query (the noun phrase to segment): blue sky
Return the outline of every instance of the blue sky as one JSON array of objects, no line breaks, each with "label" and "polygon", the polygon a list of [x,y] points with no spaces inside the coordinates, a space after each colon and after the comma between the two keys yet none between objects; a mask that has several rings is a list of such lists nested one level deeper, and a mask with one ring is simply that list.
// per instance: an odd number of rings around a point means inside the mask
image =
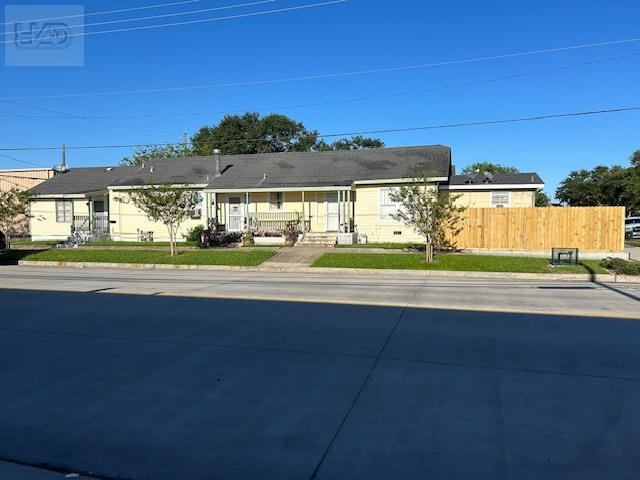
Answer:
[{"label": "blue sky", "polygon": [[[85,65],[80,67],[7,67],[0,51],[0,97],[27,97],[244,82],[372,69],[480,57],[638,37],[639,1],[474,1],[449,2],[394,0],[349,0],[344,3],[294,11],[191,25],[84,37]],[[194,115],[190,113],[253,110],[284,113],[323,133],[421,126],[640,105],[640,42],[479,62],[391,72],[281,83],[140,94],[0,101],[0,148],[66,145],[140,144],[177,141],[205,124],[217,123],[222,114]],[[640,111],[605,115],[502,125],[482,126],[377,135],[389,146],[444,144],[452,147],[454,163],[460,168],[474,161],[493,161],[540,173],[550,194],[570,170],[602,164],[626,164],[631,153],[640,147]],[[278,0],[271,3],[202,14],[87,28],[91,31],[208,18],[309,4],[323,0]],[[243,0],[201,0],[197,3],[87,18],[86,22],[105,21],[237,4]],[[67,156],[70,166],[114,165],[132,149],[70,150]],[[84,5],[86,13],[169,2],[170,0],[129,0],[117,2],[94,0]],[[3,152],[18,159],[50,166],[58,161],[57,151]],[[381,99],[296,108],[288,106],[432,89],[422,93]],[[27,118],[23,115],[48,115],[37,108],[77,115],[105,116],[109,119]],[[549,69],[557,71],[488,83],[437,90],[433,88],[475,82]],[[0,168],[20,168],[28,165],[0,156]],[[188,113],[190,115],[118,118],[125,115]],[[565,65],[588,64],[557,70]]]}]

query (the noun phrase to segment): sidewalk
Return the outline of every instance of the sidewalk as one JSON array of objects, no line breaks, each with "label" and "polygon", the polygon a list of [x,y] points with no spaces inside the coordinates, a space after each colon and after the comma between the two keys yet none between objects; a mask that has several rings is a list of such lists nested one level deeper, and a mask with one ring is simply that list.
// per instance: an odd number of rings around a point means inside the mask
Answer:
[{"label": "sidewalk", "polygon": [[277,254],[266,261],[260,267],[296,268],[309,267],[322,255],[333,250],[333,247],[322,247],[304,246],[306,247],[283,248],[279,250]]}]

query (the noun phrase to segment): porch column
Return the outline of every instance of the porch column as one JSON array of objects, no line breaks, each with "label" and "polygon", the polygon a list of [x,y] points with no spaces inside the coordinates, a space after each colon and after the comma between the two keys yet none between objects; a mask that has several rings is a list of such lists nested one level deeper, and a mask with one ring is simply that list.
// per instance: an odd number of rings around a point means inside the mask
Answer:
[{"label": "porch column", "polygon": [[249,231],[249,192],[245,192],[245,231]]},{"label": "porch column", "polygon": [[302,233],[305,233],[306,229],[305,202],[305,192],[303,191],[301,192],[302,208]]}]

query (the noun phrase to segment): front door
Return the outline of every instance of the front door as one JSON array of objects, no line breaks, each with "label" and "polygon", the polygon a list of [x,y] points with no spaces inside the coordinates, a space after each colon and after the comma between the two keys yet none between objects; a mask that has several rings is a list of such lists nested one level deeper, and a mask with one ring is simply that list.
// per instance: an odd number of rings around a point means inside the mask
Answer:
[{"label": "front door", "polygon": [[241,197],[228,197],[228,207],[227,230],[230,231],[242,231],[244,224],[243,211],[243,207]]},{"label": "front door", "polygon": [[331,232],[337,232],[339,229],[339,209],[338,194],[339,193],[335,192],[325,194],[325,200],[326,222],[325,227],[326,231]]}]

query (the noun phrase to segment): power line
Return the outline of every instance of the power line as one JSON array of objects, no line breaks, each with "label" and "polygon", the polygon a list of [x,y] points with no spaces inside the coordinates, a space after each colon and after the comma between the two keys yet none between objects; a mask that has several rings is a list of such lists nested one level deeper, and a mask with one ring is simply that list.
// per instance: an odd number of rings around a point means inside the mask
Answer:
[{"label": "power line", "polygon": [[[120,13],[150,9],[166,7],[185,4],[196,3],[201,0],[184,0],[175,2],[158,4],[121,9],[87,13],[45,18],[25,20],[20,20],[21,23],[34,22],[38,22],[54,20],[93,16],[100,15],[104,15],[116,13]],[[17,23],[14,21],[0,23],[0,25],[7,25]]]},{"label": "power line", "polygon": [[[93,26],[114,24],[146,20],[171,17],[175,16],[188,15],[200,13],[252,6],[267,3],[272,3],[278,0],[261,0],[257,1],[223,6],[196,10],[192,10],[183,12],[179,12],[141,17],[137,17],[99,22],[74,25],[68,25],[67,27],[71,29],[76,28],[81,28]],[[7,31],[3,35],[15,35],[15,32]]]},{"label": "power line", "polygon": [[2,173],[1,174],[2,170],[0,170],[0,177],[12,178],[16,179],[37,180],[44,180],[42,181],[48,180],[48,178],[34,177],[23,176],[13,175]]},{"label": "power line", "polygon": [[[82,37],[125,32],[147,30],[180,26],[198,24],[226,20],[281,13],[338,4],[347,2],[347,0],[331,0],[325,2],[295,6],[271,10],[218,17],[187,21],[153,25],[142,26],[125,28],[106,30],[94,32],[88,32],[70,33],[66,37]],[[13,43],[15,40],[6,40],[0,42],[0,44],[6,44]]]},{"label": "power line", "polygon": [[[443,129],[473,126],[490,125],[529,122],[550,119],[575,117],[627,112],[640,111],[640,105],[631,107],[613,108],[597,110],[562,113],[520,117],[505,119],[474,121],[457,123],[429,125],[425,126],[356,131],[325,134],[318,134],[317,138],[345,137],[359,135],[398,133],[436,129]],[[115,149],[160,146],[168,146],[173,144],[167,143],[148,143],[146,144],[111,145],[100,145],[66,146],[67,150],[74,149]],[[205,144],[217,145],[235,143],[258,142],[269,142],[275,139],[253,138],[255,139],[234,139],[217,142],[201,142]],[[58,150],[60,147],[24,147],[20,148],[0,148],[0,151],[33,151]],[[275,140],[282,140],[291,139],[291,137],[282,137]]]},{"label": "power line", "polygon": [[29,96],[0,97],[0,101],[11,100],[48,99],[106,96],[151,93],[160,93],[233,87],[253,86],[324,79],[356,76],[370,74],[394,72],[460,64],[473,63],[510,58],[591,48],[640,42],[640,37],[618,40],[526,51],[461,59],[449,60],[437,62],[360,70],[322,74],[316,74],[276,79],[197,85],[128,90],[100,92],[88,92],[51,95]]},{"label": "power line", "polygon": [[15,157],[8,155],[4,154],[0,154],[0,156],[17,162],[35,166],[43,168],[49,168],[49,167],[33,162],[19,159]]},{"label": "power line", "polygon": [[[640,52],[635,52],[630,54],[571,64],[567,64],[556,67],[523,72],[486,79],[438,86],[428,88],[374,95],[347,98],[318,102],[272,106],[266,106],[258,108],[249,108],[229,110],[177,113],[154,113],[111,115],[76,115],[72,114],[46,115],[23,115],[6,113],[3,115],[17,115],[32,118],[54,118],[92,120],[127,119],[165,117],[179,117],[215,115],[229,113],[237,113],[249,111],[268,111],[327,106],[340,104],[379,100],[409,96],[438,91],[482,85],[562,71],[579,67],[600,64],[607,62],[631,58],[636,58],[640,56]],[[56,111],[39,107],[31,106],[30,108],[56,113]]]}]

